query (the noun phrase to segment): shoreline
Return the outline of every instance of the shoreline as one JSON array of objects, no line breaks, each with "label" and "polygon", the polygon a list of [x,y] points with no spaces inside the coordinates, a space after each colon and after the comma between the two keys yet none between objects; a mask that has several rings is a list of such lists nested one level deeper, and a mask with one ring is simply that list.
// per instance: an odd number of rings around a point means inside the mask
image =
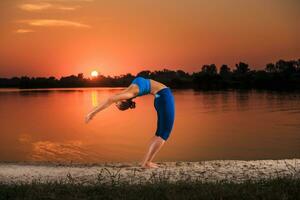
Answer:
[{"label": "shoreline", "polygon": [[191,182],[195,181],[206,182],[228,182],[241,183],[249,180],[254,181],[277,178],[286,178],[284,177],[300,178],[300,159],[283,159],[279,160],[219,160],[192,162],[179,161],[177,162],[156,162],[160,168],[154,168],[146,169],[139,167],[138,162],[118,162],[90,163],[85,164],[77,163],[64,163],[42,162],[0,162],[0,183],[7,184],[23,184],[35,182],[45,183],[54,182],[74,183],[79,184],[111,183],[140,184],[154,183],[158,181],[164,181],[172,183],[182,181],[187,181]]}]

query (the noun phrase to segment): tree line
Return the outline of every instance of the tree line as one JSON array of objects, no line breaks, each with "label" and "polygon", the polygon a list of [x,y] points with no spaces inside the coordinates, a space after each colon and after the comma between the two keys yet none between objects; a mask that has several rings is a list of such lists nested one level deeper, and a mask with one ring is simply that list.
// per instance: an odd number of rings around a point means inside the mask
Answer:
[{"label": "tree line", "polygon": [[130,73],[117,76],[106,76],[100,75],[95,78],[85,78],[82,73],[75,75],[68,76],[58,79],[54,77],[31,77],[26,76],[7,78],[0,78],[0,87],[5,88],[55,88],[78,87],[125,87],[129,85],[136,76],[141,76],[145,78],[150,78],[161,82],[172,88],[184,89],[189,88],[204,90],[235,89],[273,89],[278,90],[285,89],[300,89],[300,59],[296,60],[280,60],[275,63],[270,63],[265,66],[265,69],[257,70],[252,70],[247,63],[239,62],[233,70],[227,65],[224,64],[220,66],[218,71],[216,64],[204,65],[202,67],[198,72],[188,73],[182,70],[172,70],[166,69],[153,71],[145,70],[138,73],[135,76]]}]

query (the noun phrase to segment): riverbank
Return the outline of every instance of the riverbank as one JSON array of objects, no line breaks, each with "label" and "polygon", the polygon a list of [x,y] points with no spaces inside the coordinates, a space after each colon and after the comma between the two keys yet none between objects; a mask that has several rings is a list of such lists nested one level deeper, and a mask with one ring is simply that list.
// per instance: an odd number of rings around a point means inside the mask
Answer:
[{"label": "riverbank", "polygon": [[300,199],[300,159],[287,159],[285,160],[259,160],[249,161],[227,160],[192,162],[164,162],[158,163],[161,167],[157,169],[144,169],[139,167],[137,163],[113,163],[91,164],[32,163],[0,163],[0,200],[5,199],[108,199],[221,199],[252,199]]},{"label": "riverbank", "polygon": [[247,181],[256,181],[270,179],[290,177],[300,178],[300,159],[287,159],[283,160],[255,160],[251,161],[231,160],[202,161],[198,162],[158,162],[159,168],[144,169],[139,167],[138,163],[111,163],[89,164],[77,164],[47,163],[0,163],[0,182],[4,184],[25,184],[37,181],[41,183],[60,182],[82,184],[93,184],[97,183],[106,184],[116,183],[135,184],[145,184],[165,181],[163,182],[175,183],[181,181],[221,182],[228,182],[241,183]]}]

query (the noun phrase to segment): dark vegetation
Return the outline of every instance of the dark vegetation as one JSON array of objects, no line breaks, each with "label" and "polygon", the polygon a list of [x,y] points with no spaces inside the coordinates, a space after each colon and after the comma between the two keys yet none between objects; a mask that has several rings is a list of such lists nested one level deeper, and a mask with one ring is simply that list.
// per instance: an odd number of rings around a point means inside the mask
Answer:
[{"label": "dark vegetation", "polygon": [[[166,69],[158,71],[151,71],[147,70],[139,72],[136,76],[140,76],[153,79],[161,82],[172,88],[189,88],[205,90],[234,89],[271,89],[275,90],[300,89],[300,58],[298,61],[292,60],[288,61],[282,60],[277,61],[275,64],[271,63],[267,64],[264,70],[251,70],[248,64],[241,62],[235,65],[235,69],[231,69],[226,65],[220,66],[218,71],[216,64],[203,65],[199,72],[188,73],[181,70],[174,71]],[[78,76],[73,75],[57,79],[54,77],[44,78],[46,77],[33,77],[31,78],[26,76],[9,78],[0,78],[0,87],[5,88],[9,87],[20,88],[50,88],[73,87],[127,87],[135,77],[130,73],[123,75],[113,77],[100,75],[96,78],[85,78],[82,73],[77,75]]]},{"label": "dark vegetation", "polygon": [[237,199],[241,200],[246,199],[252,200],[256,199],[273,200],[281,199],[290,200],[295,200],[300,199],[300,179],[286,178],[279,178],[275,179],[272,179],[256,181],[248,181],[241,183],[219,182],[215,183],[193,182],[185,182],[187,181],[173,183],[163,182],[144,184],[137,184],[133,185],[123,184],[100,184],[86,185],[71,183],[52,182],[52,183],[8,184],[0,184],[0,200],[9,199],[78,199],[148,199],[205,199],[217,199],[232,200]]}]

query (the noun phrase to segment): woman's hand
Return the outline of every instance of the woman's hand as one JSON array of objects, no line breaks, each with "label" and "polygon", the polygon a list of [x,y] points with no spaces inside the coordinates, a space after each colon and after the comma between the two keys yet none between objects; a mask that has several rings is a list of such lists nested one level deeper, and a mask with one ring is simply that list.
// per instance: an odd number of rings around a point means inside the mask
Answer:
[{"label": "woman's hand", "polygon": [[122,92],[112,96],[108,98],[104,101],[98,106],[96,107],[86,116],[85,121],[87,124],[95,115],[95,114],[104,109],[108,107],[113,103],[123,100],[129,99],[134,97],[135,95],[136,94],[132,92],[127,89],[126,90]]},{"label": "woman's hand", "polygon": [[94,112],[90,112],[89,115],[88,113],[85,119],[86,124],[87,123],[94,117],[95,113]]}]

